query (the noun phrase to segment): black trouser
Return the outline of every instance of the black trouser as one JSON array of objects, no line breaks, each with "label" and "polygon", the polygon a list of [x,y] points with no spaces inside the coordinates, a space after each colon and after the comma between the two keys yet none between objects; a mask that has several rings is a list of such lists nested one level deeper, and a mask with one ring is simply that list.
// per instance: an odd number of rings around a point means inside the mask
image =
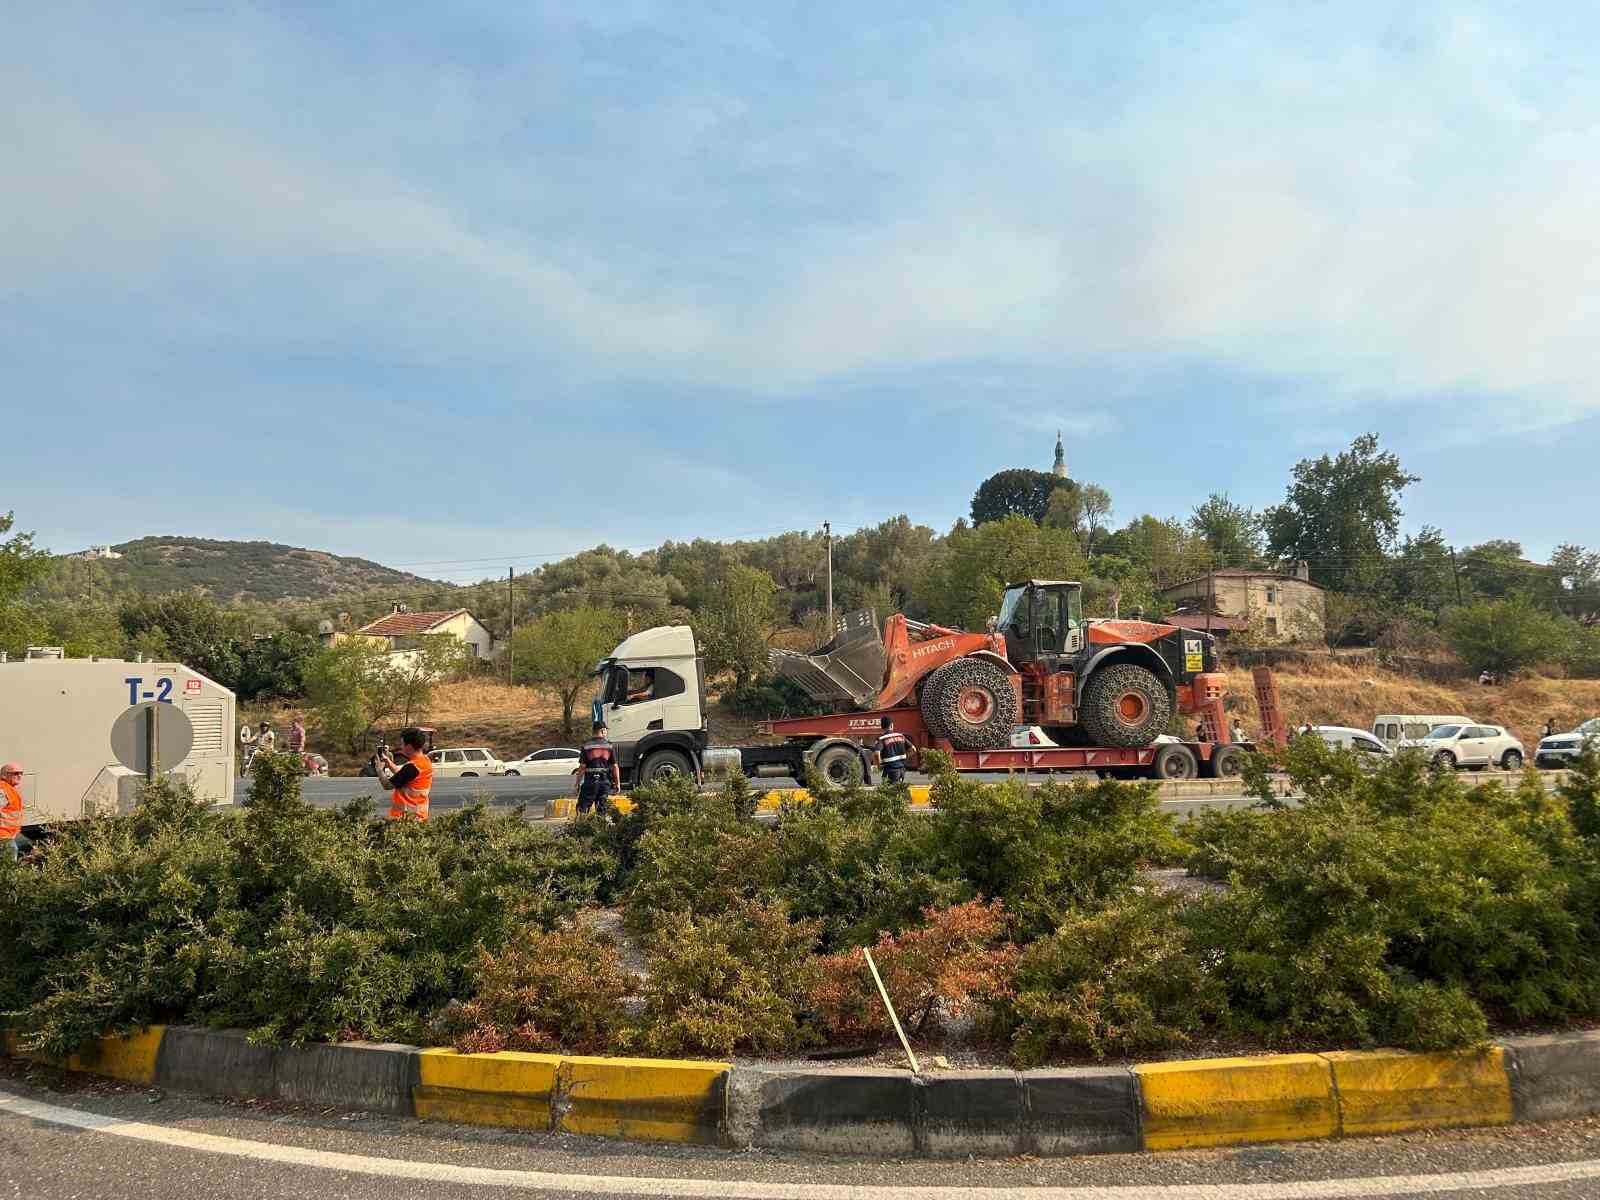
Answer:
[{"label": "black trouser", "polygon": [[905,780],[906,769],[903,762],[884,764],[881,770],[884,784],[898,784]]},{"label": "black trouser", "polygon": [[608,801],[613,786],[609,775],[586,775],[581,783],[576,809],[579,814],[587,813],[591,808],[600,813],[605,813],[609,806]]}]

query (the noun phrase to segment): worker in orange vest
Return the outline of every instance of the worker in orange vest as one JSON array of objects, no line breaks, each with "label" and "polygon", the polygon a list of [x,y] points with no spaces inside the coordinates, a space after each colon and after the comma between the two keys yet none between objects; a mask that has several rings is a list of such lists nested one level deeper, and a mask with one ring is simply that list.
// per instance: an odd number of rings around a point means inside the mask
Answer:
[{"label": "worker in orange vest", "polygon": [[23,820],[23,802],[19,787],[23,774],[21,764],[7,761],[0,769],[0,841],[5,842],[0,854],[15,861],[18,854],[17,840],[21,832]]},{"label": "worker in orange vest", "polygon": [[382,785],[391,789],[390,820],[428,820],[433,763],[424,751],[425,737],[417,728],[408,728],[401,734],[401,752],[406,761],[399,765],[386,749],[373,756],[373,766]]}]

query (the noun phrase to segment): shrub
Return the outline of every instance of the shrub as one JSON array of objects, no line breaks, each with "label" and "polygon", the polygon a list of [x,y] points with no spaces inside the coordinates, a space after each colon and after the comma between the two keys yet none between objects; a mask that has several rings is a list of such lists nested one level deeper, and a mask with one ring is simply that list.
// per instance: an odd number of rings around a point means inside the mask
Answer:
[{"label": "shrub", "polygon": [[496,953],[482,947],[470,972],[473,994],[466,1003],[446,1010],[443,1027],[461,1053],[497,1052],[502,1050],[599,1052],[609,1049],[626,1022],[622,1000],[633,988],[613,941],[580,926],[551,931],[532,928],[513,938]]},{"label": "shrub", "polygon": [[[1003,942],[1007,924],[1002,904],[974,901],[946,908],[924,910],[925,925],[896,935],[881,933],[872,953],[894,1008],[909,1035],[920,1035],[936,1015],[960,1016],[976,996],[989,1000],[1006,992],[1005,980],[1016,958],[1016,948]],[[824,1026],[835,1035],[889,1034],[893,1028],[860,950],[853,950],[822,959],[812,999]]]},{"label": "shrub", "polygon": [[773,839],[768,831],[736,820],[718,798],[709,797],[703,810],[674,815],[659,822],[641,840],[632,884],[627,897],[626,918],[630,931],[645,939],[674,913],[691,912],[705,917],[739,910],[755,899],[768,895],[780,881]]},{"label": "shrub", "polygon": [[753,903],[740,911],[704,916],[679,911],[663,919],[647,952],[650,972],[644,988],[645,1006],[636,1042],[648,1053],[668,1055],[705,1054],[724,1057],[738,1050],[757,1053],[775,1053],[801,1046],[813,1036],[800,1023],[815,974],[815,926],[808,922],[791,923],[787,908],[780,903]]},{"label": "shrub", "polygon": [[1221,987],[1191,945],[1176,900],[1134,892],[1096,912],[1070,915],[1054,933],[1024,948],[1010,980],[1010,989],[995,1005],[991,1031],[1009,1046],[1011,1057],[1019,1066],[1033,1065],[1058,1055],[1092,1054],[1096,1059],[1181,1044],[1221,1013],[1226,1005]]},{"label": "shrub", "polygon": [[1052,931],[1072,910],[1094,906],[1121,895],[1136,883],[1139,865],[1162,856],[1174,839],[1169,819],[1160,813],[1155,784],[1106,781],[1065,785],[1050,781],[1030,789],[1021,781],[986,786],[949,773],[938,776],[931,796],[936,807],[928,853],[945,878],[961,879],[977,893],[1003,900],[1025,941]]},{"label": "shrub", "polygon": [[741,716],[757,718],[814,715],[830,711],[827,705],[812,698],[794,682],[785,678],[773,676],[761,676],[722,693],[721,704],[725,710]]}]

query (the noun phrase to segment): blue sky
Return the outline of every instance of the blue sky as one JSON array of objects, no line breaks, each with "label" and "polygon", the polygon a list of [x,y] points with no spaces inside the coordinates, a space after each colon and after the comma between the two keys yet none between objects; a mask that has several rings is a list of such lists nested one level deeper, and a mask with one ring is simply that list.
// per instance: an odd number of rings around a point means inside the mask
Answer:
[{"label": "blue sky", "polygon": [[466,580],[586,547],[868,523],[902,511],[942,529],[963,512],[978,481],[1006,465],[1046,466],[1060,425],[1074,474],[1110,488],[1118,516],[1183,514],[1214,489],[1257,507],[1280,500],[1292,464],[1373,429],[1422,480],[1406,497],[1407,527],[1437,523],[1458,545],[1507,535],[1541,555],[1558,541],[1600,542],[1600,219],[1600,13],[1582,4],[1380,5],[985,3],[371,3],[110,5],[59,1],[13,10],[0,52],[0,384],[11,448],[0,503],[55,550],[166,532],[308,544]]}]

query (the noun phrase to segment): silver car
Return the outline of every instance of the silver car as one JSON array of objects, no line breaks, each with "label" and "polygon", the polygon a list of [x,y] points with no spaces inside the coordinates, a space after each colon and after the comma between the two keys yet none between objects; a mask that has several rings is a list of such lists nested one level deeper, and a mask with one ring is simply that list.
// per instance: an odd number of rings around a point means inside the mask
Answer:
[{"label": "silver car", "polygon": [[1523,744],[1502,727],[1477,724],[1448,724],[1432,729],[1425,738],[1402,741],[1400,749],[1420,749],[1434,764],[1444,769],[1467,767],[1475,770],[1495,765],[1506,770],[1520,770],[1525,758]]},{"label": "silver car", "polygon": [[1560,768],[1569,766],[1579,755],[1586,741],[1595,748],[1600,750],[1600,716],[1585,722],[1569,733],[1553,735],[1542,739],[1536,752],[1535,765],[1542,768]]}]

